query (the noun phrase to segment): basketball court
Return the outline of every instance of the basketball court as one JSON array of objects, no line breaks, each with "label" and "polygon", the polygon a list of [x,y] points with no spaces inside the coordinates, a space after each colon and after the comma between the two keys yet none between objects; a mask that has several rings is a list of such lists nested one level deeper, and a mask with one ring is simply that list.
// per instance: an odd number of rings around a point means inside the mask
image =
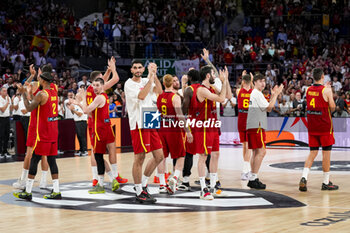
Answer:
[{"label": "basketball court", "polygon": [[[82,157],[62,158],[57,160],[60,172],[60,183],[63,200],[43,200],[43,195],[51,191],[50,187],[46,190],[38,189],[38,179],[34,185],[32,202],[16,199],[12,194],[13,190],[12,183],[17,179],[22,167],[23,162],[0,163],[0,216],[1,220],[0,224],[1,232],[140,232],[178,232],[184,230],[194,232],[300,232],[348,232],[350,221],[350,202],[349,195],[350,189],[348,185],[350,176],[350,151],[343,149],[334,149],[332,153],[331,180],[341,187],[336,191],[321,191],[322,176],[321,155],[316,160],[311,170],[308,181],[308,192],[303,193],[298,190],[298,183],[300,179],[304,162],[308,153],[308,149],[294,148],[269,148],[261,168],[260,178],[267,186],[266,191],[250,190],[240,178],[242,163],[242,150],[240,146],[220,146],[221,156],[219,164],[219,176],[223,189],[229,196],[209,201],[199,200],[199,187],[193,182],[197,179],[197,159],[195,155],[191,178],[192,192],[178,192],[174,195],[158,194],[158,185],[150,183],[150,192],[155,195],[158,201],[155,205],[144,205],[135,203],[131,172],[133,153],[126,153],[118,154],[118,160],[119,172],[125,177],[129,179],[130,183],[124,184],[115,194],[110,190],[109,183],[105,181],[106,193],[93,195],[87,193],[91,186],[91,173],[89,157]],[[171,161],[167,161],[168,171],[172,169]]]}]

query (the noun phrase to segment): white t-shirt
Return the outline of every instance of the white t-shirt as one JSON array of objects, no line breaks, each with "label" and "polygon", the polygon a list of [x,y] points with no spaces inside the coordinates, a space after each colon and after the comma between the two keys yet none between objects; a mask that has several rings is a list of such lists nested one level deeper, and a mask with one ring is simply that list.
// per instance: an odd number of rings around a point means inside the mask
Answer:
[{"label": "white t-shirt", "polygon": [[154,97],[153,88],[155,87],[155,83],[152,83],[151,89],[147,96],[146,96],[144,100],[142,100],[138,99],[138,96],[139,92],[145,87],[149,80],[148,78],[141,78],[140,82],[136,82],[129,78],[125,83],[124,87],[125,93],[126,103],[126,107],[128,112],[129,120],[130,130],[135,130],[137,125],[139,129],[140,128],[143,128],[142,119],[142,109],[146,108],[150,109],[154,106],[153,104],[152,97]]},{"label": "white t-shirt", "polygon": [[76,105],[74,105],[74,111],[82,113],[82,115],[80,117],[76,114],[72,115],[74,116],[74,121],[87,121],[88,116],[86,115],[88,114],[84,114],[84,113],[80,106]]},{"label": "white t-shirt", "polygon": [[[230,102],[229,101],[229,99],[226,98],[224,104],[228,103],[227,104],[226,107],[224,109],[223,115],[226,116],[235,116],[235,108],[233,107],[232,106]],[[235,104],[237,104],[237,101],[235,97],[232,97],[230,100],[234,105]]]},{"label": "white t-shirt", "polygon": [[65,118],[66,119],[74,119],[74,115],[71,111],[67,105],[69,101],[69,99],[66,99],[64,102]]},{"label": "white t-shirt", "polygon": [[0,111],[0,117],[8,117],[10,116],[10,112],[11,100],[8,96],[6,98],[5,96],[5,100],[1,95],[0,98],[0,106],[1,108],[5,106],[7,102],[7,98],[8,98],[10,103],[7,107],[4,112]]},{"label": "white t-shirt", "polygon": [[20,101],[19,102],[18,112],[19,110],[20,114],[18,115],[24,116],[28,116],[29,117],[30,116],[30,112],[28,112],[25,114],[23,114],[21,110],[26,110],[24,103],[24,101],[22,97]]},{"label": "white t-shirt", "polygon": [[337,82],[333,82],[334,89],[336,92],[340,90],[342,88],[342,84],[338,81]]},{"label": "white t-shirt", "polygon": [[[12,115],[17,115],[21,116],[22,114],[20,111],[19,106],[18,107],[18,109],[17,110],[13,109]],[[20,104],[18,103],[20,102],[18,97],[16,96],[13,101],[13,105],[18,105]]]},{"label": "white t-shirt", "polygon": [[269,103],[265,98],[262,92],[254,88],[250,96],[250,100],[248,112],[247,123],[247,129],[251,129],[258,128],[267,129],[267,117],[266,108],[268,107]]},{"label": "white t-shirt", "polygon": [[119,23],[118,25],[114,24],[112,28],[114,28],[113,33],[113,37],[121,37],[121,29],[122,27]]},{"label": "white t-shirt", "polygon": [[86,89],[90,84],[91,86],[91,84],[88,80],[86,84],[85,82],[81,80],[82,81],[79,81],[77,85],[78,85],[78,89],[79,88],[83,85],[85,85]]}]

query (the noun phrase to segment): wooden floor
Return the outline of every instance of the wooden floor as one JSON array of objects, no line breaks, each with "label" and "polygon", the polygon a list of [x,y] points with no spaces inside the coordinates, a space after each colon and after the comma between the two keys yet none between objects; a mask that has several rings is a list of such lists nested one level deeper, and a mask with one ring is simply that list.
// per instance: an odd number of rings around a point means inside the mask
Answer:
[{"label": "wooden floor", "polygon": [[[0,202],[0,232],[137,232],[265,232],[350,232],[350,171],[339,171],[331,173],[331,180],[340,186],[340,190],[329,192],[320,190],[322,179],[322,171],[312,171],[309,176],[308,185],[309,191],[305,193],[298,192],[298,184],[302,171],[271,167],[270,164],[298,161],[304,161],[309,151],[294,149],[269,149],[262,166],[260,177],[263,182],[267,184],[267,191],[284,195],[300,201],[306,205],[302,207],[284,208],[249,209],[245,208],[223,211],[172,212],[154,213],[120,212],[86,211],[55,208],[49,208],[27,207]],[[221,152],[219,176],[223,187],[247,190],[246,182],[240,182],[240,175],[242,163],[241,148],[233,147],[222,147]],[[66,158],[58,160],[61,184],[74,182],[91,181],[91,176],[89,158],[78,158]],[[0,164],[0,182],[4,180],[17,179],[20,174],[23,162]],[[131,181],[131,171],[133,156],[132,152],[123,154],[118,154],[119,168],[120,173]],[[332,160],[350,161],[350,151],[343,151],[337,150],[332,153]],[[0,188],[0,196],[13,192],[12,186],[2,184]],[[194,165],[191,181],[192,185],[197,176],[197,169]],[[39,171],[37,179],[41,176]]]}]

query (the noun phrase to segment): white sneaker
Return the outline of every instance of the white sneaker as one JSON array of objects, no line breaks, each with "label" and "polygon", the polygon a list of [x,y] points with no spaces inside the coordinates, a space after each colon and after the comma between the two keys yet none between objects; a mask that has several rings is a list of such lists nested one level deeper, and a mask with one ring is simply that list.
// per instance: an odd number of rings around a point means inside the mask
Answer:
[{"label": "white sneaker", "polygon": [[207,188],[204,188],[200,193],[200,199],[205,200],[214,200],[214,198],[210,192],[209,192]]},{"label": "white sneaker", "polygon": [[175,178],[171,177],[169,180],[168,187],[169,185],[169,189],[170,189],[172,194],[174,194],[176,192],[176,188],[177,182]]},{"label": "white sneaker", "polygon": [[241,180],[246,181],[244,180],[249,180],[249,176],[250,172],[246,172],[248,173],[241,173]]},{"label": "white sneaker", "polygon": [[16,182],[11,185],[16,189],[21,189],[21,190],[25,188],[26,184],[26,180],[22,180],[19,178]]},{"label": "white sneaker", "polygon": [[11,155],[7,153],[8,154],[5,154],[6,159],[11,159],[12,157],[12,155]]},{"label": "white sneaker", "polygon": [[159,189],[159,193],[168,193],[166,186],[160,186]]},{"label": "white sneaker", "polygon": [[212,189],[214,188],[210,189],[210,193],[211,193],[213,197],[227,197],[228,195],[220,189],[214,189],[216,188]]}]

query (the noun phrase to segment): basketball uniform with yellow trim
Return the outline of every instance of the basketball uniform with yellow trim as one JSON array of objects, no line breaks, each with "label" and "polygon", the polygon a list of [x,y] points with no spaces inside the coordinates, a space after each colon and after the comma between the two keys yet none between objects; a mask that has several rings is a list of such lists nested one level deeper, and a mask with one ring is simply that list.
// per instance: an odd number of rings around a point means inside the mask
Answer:
[{"label": "basketball uniform with yellow trim", "polygon": [[323,93],[326,86],[315,84],[308,88],[306,93],[307,109],[308,130],[309,140],[309,147],[320,147],[320,146],[324,147],[332,145],[335,143],[333,130],[333,126],[330,109],[329,108],[329,103],[325,101],[323,97]]},{"label": "basketball uniform with yellow trim", "polygon": [[[176,116],[176,112],[172,101],[176,94],[172,92],[164,92],[158,96],[157,101],[157,107],[161,115],[161,126],[158,132],[162,143],[164,156],[165,158],[168,157],[169,153],[171,154],[171,158],[173,159],[185,156],[186,152],[185,151],[185,134],[182,128],[177,125],[177,126],[172,125],[171,122],[179,122]],[[169,127],[165,128],[164,129],[163,124],[167,124]]]},{"label": "basketball uniform with yellow trim", "polygon": [[239,92],[237,97],[238,111],[238,115],[237,126],[240,138],[240,142],[247,142],[247,129],[246,131],[247,120],[249,105],[250,95],[253,89],[249,89],[248,92],[246,89],[242,88],[241,88]]},{"label": "basketball uniform with yellow trim", "polygon": [[[96,94],[94,92],[92,85],[89,85],[86,91],[86,96],[87,106],[88,106],[92,103],[96,96]],[[89,115],[88,118],[88,131],[91,143],[91,145],[94,145],[94,140],[92,138],[94,122],[91,115]]]},{"label": "basketball uniform with yellow trim", "polygon": [[106,101],[104,106],[101,108],[96,108],[92,113],[93,128],[92,139],[94,143],[93,142],[94,153],[97,153],[104,154],[106,151],[107,144],[112,143],[116,140],[115,139],[114,133],[112,129],[110,120],[109,115],[109,99],[106,93],[105,93],[100,94],[104,97]]}]

